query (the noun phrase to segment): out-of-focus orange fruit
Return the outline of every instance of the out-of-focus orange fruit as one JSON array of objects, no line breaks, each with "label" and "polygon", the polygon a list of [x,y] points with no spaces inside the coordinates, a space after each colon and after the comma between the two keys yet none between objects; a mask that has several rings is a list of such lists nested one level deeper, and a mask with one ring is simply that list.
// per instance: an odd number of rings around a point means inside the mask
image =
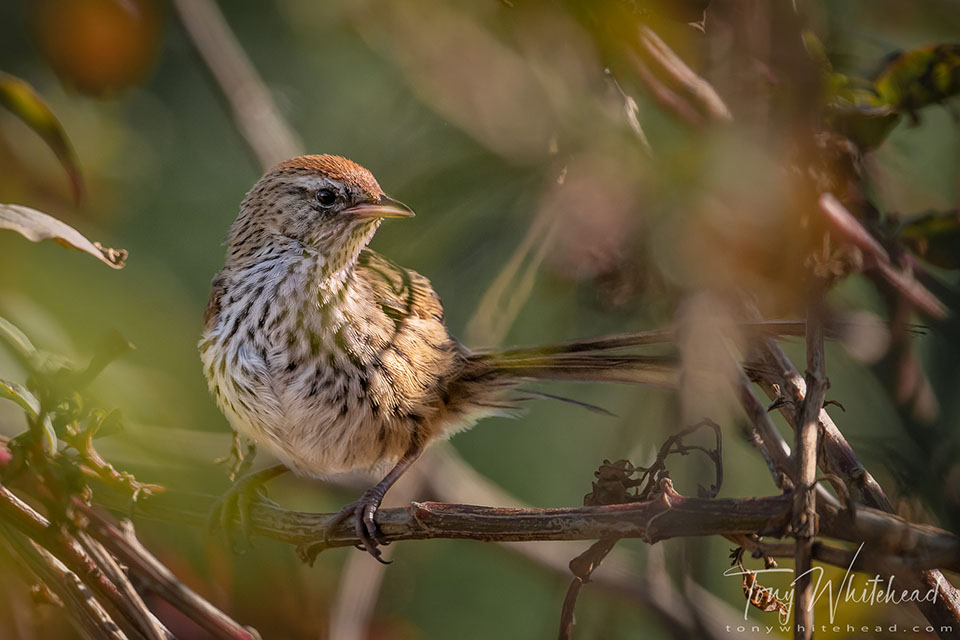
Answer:
[{"label": "out-of-focus orange fruit", "polygon": [[32,0],[32,26],[38,46],[63,83],[85,93],[99,96],[115,93],[142,81],[153,67],[159,49],[163,26],[163,13],[159,0]]}]

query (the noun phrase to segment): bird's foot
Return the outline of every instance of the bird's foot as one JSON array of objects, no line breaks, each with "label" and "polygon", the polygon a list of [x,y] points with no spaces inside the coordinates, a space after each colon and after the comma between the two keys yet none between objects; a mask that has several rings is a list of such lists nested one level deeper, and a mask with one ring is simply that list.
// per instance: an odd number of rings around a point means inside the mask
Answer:
[{"label": "bird's foot", "polygon": [[248,473],[256,455],[256,444],[251,441],[246,441],[238,432],[234,431],[230,450],[227,455],[213,460],[214,464],[228,464],[228,478],[232,482]]},{"label": "bird's foot", "polygon": [[325,540],[335,526],[353,516],[356,535],[363,543],[357,547],[363,549],[379,562],[389,565],[389,561],[382,559],[382,552],[379,547],[388,545],[388,541],[384,540],[375,521],[375,515],[380,506],[386,491],[383,487],[377,485],[367,490],[357,501],[345,505],[328,523],[325,534]]},{"label": "bird's foot", "polygon": [[264,484],[271,479],[287,471],[287,467],[277,465],[259,471],[243,475],[216,501],[208,517],[207,530],[212,533],[221,528],[234,549],[238,549],[234,535],[235,519],[239,521],[239,530],[244,547],[250,547],[251,521],[251,514],[253,506],[258,503],[264,503],[276,506],[267,496]]}]

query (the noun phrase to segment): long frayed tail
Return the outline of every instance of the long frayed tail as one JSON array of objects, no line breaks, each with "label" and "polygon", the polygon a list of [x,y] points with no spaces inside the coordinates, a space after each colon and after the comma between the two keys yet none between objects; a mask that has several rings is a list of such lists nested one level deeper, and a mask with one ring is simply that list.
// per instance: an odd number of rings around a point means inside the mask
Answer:
[{"label": "long frayed tail", "polygon": [[678,362],[676,356],[644,355],[613,353],[621,349],[672,341],[673,335],[671,331],[654,331],[544,345],[534,347],[476,351],[469,356],[472,365],[493,375],[520,380],[544,380],[624,383],[671,387],[676,385],[679,373]]},{"label": "long frayed tail", "polygon": [[[641,355],[620,353],[621,350],[643,346],[674,343],[677,334],[671,329],[613,335],[531,347],[479,350],[469,355],[470,364],[486,374],[519,380],[543,380],[626,383],[667,387],[676,387],[679,377],[679,359],[672,355]],[[792,320],[766,320],[741,323],[737,326],[743,335],[758,338],[804,335],[804,322]]]}]

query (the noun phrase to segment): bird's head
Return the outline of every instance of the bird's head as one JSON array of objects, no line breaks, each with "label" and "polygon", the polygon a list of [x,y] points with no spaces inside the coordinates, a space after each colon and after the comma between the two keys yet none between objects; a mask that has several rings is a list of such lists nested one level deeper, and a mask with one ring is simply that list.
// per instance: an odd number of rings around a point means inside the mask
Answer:
[{"label": "bird's head", "polygon": [[334,273],[352,265],[360,251],[370,240],[383,218],[410,218],[415,214],[409,207],[386,196],[372,174],[365,168],[345,158],[329,155],[307,155],[283,162],[264,175],[247,195],[242,204],[240,213],[230,231],[228,260],[235,261],[253,260],[270,255],[272,251],[289,251],[310,252],[322,258],[325,272]]}]

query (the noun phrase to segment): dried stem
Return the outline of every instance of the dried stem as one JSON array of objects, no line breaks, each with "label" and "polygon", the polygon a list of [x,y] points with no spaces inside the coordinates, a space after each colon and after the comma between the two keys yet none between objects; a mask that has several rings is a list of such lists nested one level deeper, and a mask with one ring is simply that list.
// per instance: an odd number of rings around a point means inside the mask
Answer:
[{"label": "dried stem", "polygon": [[88,640],[129,640],[127,636],[113,620],[108,612],[78,576],[47,550],[14,528],[6,525],[0,525],[0,530],[13,548],[17,557],[65,604],[64,608],[79,633]]},{"label": "dried stem", "polygon": [[734,120],[730,110],[710,83],[695,73],[652,29],[644,25],[639,28],[639,48],[647,58],[655,62],[659,71],[684,94],[705,114],[714,122],[729,122]]},{"label": "dried stem", "polygon": [[151,554],[136,538],[132,525],[126,520],[116,526],[110,519],[89,506],[77,503],[77,507],[88,520],[88,531],[95,538],[134,574],[145,587],[174,606],[208,632],[212,637],[222,640],[259,640],[259,634],[253,629],[240,625],[177,579],[171,571]]},{"label": "dried stem", "polygon": [[798,412],[794,456],[795,460],[793,530],[797,540],[795,555],[795,581],[794,638],[806,640],[812,638],[814,625],[812,567],[812,545],[818,529],[818,519],[815,488],[817,464],[817,447],[819,428],[819,415],[823,405],[828,384],[825,372],[824,353],[824,342],[820,295],[817,291],[807,318],[807,384],[808,392]]},{"label": "dried stem", "polygon": [[901,271],[893,266],[889,254],[879,243],[843,205],[837,198],[829,193],[825,193],[819,200],[819,208],[833,231],[842,239],[856,246],[864,253],[866,260],[865,268],[873,269],[891,286],[920,311],[933,318],[944,319],[948,314],[946,306],[913,277],[911,270]]},{"label": "dried stem", "polygon": [[216,4],[211,0],[174,0],[173,4],[179,17],[191,40],[208,67],[230,105],[237,128],[265,169],[298,154],[303,145],[296,134],[279,114],[277,106]]},{"label": "dried stem", "polygon": [[572,560],[569,565],[571,570],[574,574],[574,578],[569,587],[563,602],[560,621],[559,640],[571,640],[575,623],[574,616],[576,602],[583,584],[589,581],[591,575],[604,559],[613,549],[619,538],[608,538],[594,543],[589,549]]},{"label": "dried stem", "polygon": [[125,607],[124,615],[138,620],[137,628],[147,640],[175,640],[174,637],[150,611],[118,563],[102,545],[85,532],[77,531],[76,536],[93,560],[97,562],[109,580],[116,585],[124,597]]},{"label": "dried stem", "polygon": [[[819,416],[819,427],[822,440],[818,462],[822,470],[841,479],[849,491],[852,501],[893,513],[892,506],[878,483],[860,462],[856,455],[825,409],[821,409]],[[751,368],[754,378],[771,399],[784,401],[779,403],[781,411],[791,425],[796,429],[796,412],[791,408],[801,405],[806,394],[806,383],[775,340],[765,339],[754,343],[754,348],[758,350],[760,362]],[[931,624],[937,627],[960,628],[960,594],[938,569],[930,568],[914,576],[914,588],[937,589],[937,599],[933,602],[921,602],[917,605]],[[756,322],[762,319],[756,309],[747,305],[747,320]]]}]

